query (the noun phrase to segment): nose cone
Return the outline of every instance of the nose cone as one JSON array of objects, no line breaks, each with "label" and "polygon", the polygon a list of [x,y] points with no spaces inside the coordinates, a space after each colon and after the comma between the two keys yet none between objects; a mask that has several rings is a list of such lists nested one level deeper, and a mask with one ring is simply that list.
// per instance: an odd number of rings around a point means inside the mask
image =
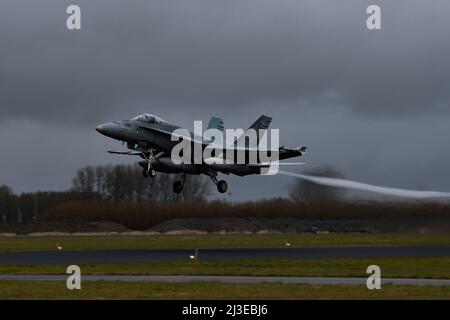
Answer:
[{"label": "nose cone", "polygon": [[99,125],[95,128],[97,132],[102,133],[103,127],[104,129],[103,125]]},{"label": "nose cone", "polygon": [[96,129],[98,132],[106,136],[113,138],[117,138],[117,136],[119,133],[118,127],[115,123],[109,122],[97,126]]}]

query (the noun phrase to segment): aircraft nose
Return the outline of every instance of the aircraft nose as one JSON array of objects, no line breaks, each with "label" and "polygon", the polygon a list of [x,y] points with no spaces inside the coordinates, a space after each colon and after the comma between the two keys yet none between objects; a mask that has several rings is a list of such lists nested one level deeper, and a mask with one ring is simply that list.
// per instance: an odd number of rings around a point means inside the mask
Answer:
[{"label": "aircraft nose", "polygon": [[113,123],[112,122],[108,122],[97,126],[95,129],[100,133],[106,136],[112,137],[115,136],[117,130],[116,129],[117,126]]},{"label": "aircraft nose", "polygon": [[95,128],[97,132],[102,133],[103,127],[104,129],[103,125],[97,125],[99,126],[95,126],[97,127]]}]

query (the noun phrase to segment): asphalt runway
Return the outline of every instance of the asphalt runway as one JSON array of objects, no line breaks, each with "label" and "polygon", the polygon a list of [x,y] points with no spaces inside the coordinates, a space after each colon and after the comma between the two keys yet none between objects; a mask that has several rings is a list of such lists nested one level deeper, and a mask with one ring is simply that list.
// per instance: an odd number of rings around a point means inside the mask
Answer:
[{"label": "asphalt runway", "polygon": [[[112,281],[135,282],[171,282],[175,283],[196,282],[212,282],[235,283],[272,283],[295,284],[334,285],[366,285],[367,278],[322,277],[268,277],[246,276],[189,276],[165,275],[161,276],[157,275],[81,275],[81,281]],[[446,279],[424,279],[402,278],[381,278],[381,285],[389,284],[393,285],[444,286],[450,286],[450,280]],[[58,281],[65,282],[68,276],[58,275],[0,275],[0,281]]]},{"label": "asphalt runway", "polygon": [[[374,247],[318,247],[290,248],[264,248],[230,249],[198,249],[198,256],[199,260],[262,259],[338,259],[361,258],[382,258],[405,257],[413,258],[440,257],[450,257],[450,246],[394,246],[384,247],[376,246]],[[195,249],[147,249],[145,250],[70,251],[18,252],[0,253],[0,264],[7,265],[59,264],[63,265],[78,264],[107,264],[181,261],[189,259],[190,256],[195,254]]]}]

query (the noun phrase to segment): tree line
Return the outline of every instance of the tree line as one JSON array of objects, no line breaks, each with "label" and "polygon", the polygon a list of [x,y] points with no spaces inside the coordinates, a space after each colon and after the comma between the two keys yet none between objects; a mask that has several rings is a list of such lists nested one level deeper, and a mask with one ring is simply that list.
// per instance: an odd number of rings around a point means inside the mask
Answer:
[{"label": "tree line", "polygon": [[165,202],[185,200],[204,200],[210,191],[210,182],[203,176],[188,175],[183,190],[182,194],[175,194],[172,190],[174,181],[181,179],[179,175],[159,173],[153,178],[144,178],[140,167],[130,164],[122,164],[118,165],[109,165],[87,166],[78,170],[72,182],[72,191],[82,193],[93,195],[100,200],[120,200],[140,202]]},{"label": "tree line", "polygon": [[[71,189],[60,192],[42,192],[15,194],[9,187],[0,185],[0,222],[27,222],[46,217],[52,220],[75,219],[83,217],[84,221],[98,218],[109,219],[114,212],[115,221],[131,219],[133,227],[141,221],[148,220],[147,225],[173,217],[201,216],[240,215],[239,210],[246,217],[259,212],[265,216],[280,215],[287,216],[301,216],[314,211],[314,215],[334,216],[330,211],[338,206],[339,202],[345,203],[345,209],[356,216],[361,215],[361,206],[354,201],[349,200],[340,189],[321,186],[299,179],[294,180],[289,189],[290,200],[276,201],[258,201],[257,205],[245,203],[238,205],[213,204],[207,200],[213,185],[209,178],[202,176],[188,175],[183,192],[177,195],[172,190],[174,181],[180,178],[180,175],[159,173],[153,178],[144,178],[140,167],[134,164],[121,164],[117,165],[108,165],[86,166],[78,170],[73,178]],[[341,173],[332,167],[326,166],[303,171],[306,174],[330,177],[344,177]],[[130,214],[133,210],[153,216],[138,219]],[[389,205],[389,212],[395,209],[397,205]],[[424,206],[417,207],[419,211],[427,211]],[[258,210],[248,210],[249,206]],[[368,210],[368,206],[364,206],[364,210]],[[372,203],[369,207],[376,207]],[[187,208],[191,208],[188,215]],[[359,209],[349,210],[353,207]],[[344,213],[341,209],[340,216]]]},{"label": "tree line", "polygon": [[204,201],[209,194],[212,183],[203,176],[187,176],[182,194],[175,194],[172,189],[174,181],[180,178],[179,175],[172,175],[159,173],[153,178],[143,178],[142,169],[135,164],[120,164],[113,165],[86,166],[78,170],[73,178],[71,189],[59,192],[39,192],[15,194],[11,188],[0,184],[0,222],[29,222],[38,219],[44,215],[48,209],[65,202],[74,201],[109,201],[115,202],[120,201],[142,203],[158,203],[184,201]]}]

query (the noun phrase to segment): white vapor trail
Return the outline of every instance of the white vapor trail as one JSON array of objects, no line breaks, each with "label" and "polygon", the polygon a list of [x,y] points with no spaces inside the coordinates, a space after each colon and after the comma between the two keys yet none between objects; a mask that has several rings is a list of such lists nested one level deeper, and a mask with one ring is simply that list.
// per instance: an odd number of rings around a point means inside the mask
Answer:
[{"label": "white vapor trail", "polygon": [[420,191],[385,187],[372,185],[349,180],[333,178],[312,176],[290,172],[283,171],[279,171],[280,174],[296,177],[318,184],[327,186],[351,189],[367,191],[386,195],[406,197],[418,199],[437,198],[445,198],[450,197],[450,192],[426,191]]}]

